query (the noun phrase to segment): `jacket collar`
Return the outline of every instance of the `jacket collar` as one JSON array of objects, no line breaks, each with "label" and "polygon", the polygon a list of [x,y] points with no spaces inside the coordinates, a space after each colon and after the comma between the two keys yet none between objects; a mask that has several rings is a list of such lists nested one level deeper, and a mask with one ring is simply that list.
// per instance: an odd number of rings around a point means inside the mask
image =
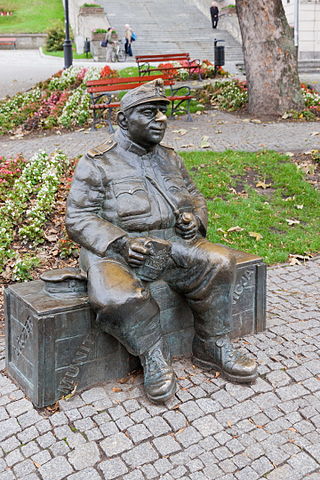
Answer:
[{"label": "jacket collar", "polygon": [[148,151],[143,147],[131,141],[126,134],[121,128],[118,128],[115,134],[114,133],[114,137],[118,145],[122,148],[139,156],[144,156],[148,154],[153,153],[157,145],[150,151]]}]

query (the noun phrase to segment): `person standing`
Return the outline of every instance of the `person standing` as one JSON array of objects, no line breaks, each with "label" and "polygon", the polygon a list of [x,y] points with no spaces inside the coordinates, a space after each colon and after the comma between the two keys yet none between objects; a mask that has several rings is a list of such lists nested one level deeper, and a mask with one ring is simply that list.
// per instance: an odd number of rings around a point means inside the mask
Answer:
[{"label": "person standing", "polygon": [[110,28],[112,29],[108,29],[108,31],[106,35],[107,44],[106,51],[106,61],[109,62],[113,61],[114,53],[114,52],[117,48],[119,43],[118,39],[118,35],[116,31],[117,30]]},{"label": "person standing", "polygon": [[125,24],[125,52],[129,57],[133,56],[132,49],[132,37],[133,31],[129,24]]},{"label": "person standing", "polygon": [[215,2],[212,2],[212,4],[210,8],[210,12],[212,23],[212,28],[214,29],[218,28],[217,27],[219,16],[219,10]]}]

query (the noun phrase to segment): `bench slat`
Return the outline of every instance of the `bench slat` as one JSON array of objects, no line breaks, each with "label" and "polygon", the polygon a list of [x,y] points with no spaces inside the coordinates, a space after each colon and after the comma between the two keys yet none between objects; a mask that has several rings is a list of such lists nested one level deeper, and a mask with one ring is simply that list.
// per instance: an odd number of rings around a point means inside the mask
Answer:
[{"label": "bench slat", "polygon": [[187,59],[191,58],[189,57],[191,56],[187,53],[181,53],[177,54],[168,54],[144,55],[138,55],[135,57],[137,61],[146,61],[150,60],[150,61],[154,60],[156,61],[159,59],[165,59],[165,60],[173,58],[172,59],[180,58]]},{"label": "bench slat", "polygon": [[[98,86],[100,85],[89,87],[87,89],[89,93],[110,92],[114,92],[124,90],[132,89],[140,86],[144,83],[147,83],[145,82],[133,82],[131,83],[125,83],[109,85],[104,85]],[[164,85],[171,85],[175,84],[173,79],[168,79],[170,80],[164,80]]]},{"label": "bench slat", "polygon": [[128,83],[128,84],[132,82],[134,83],[139,82],[144,83],[155,79],[162,78],[167,79],[172,78],[172,76],[166,75],[162,75],[158,74],[160,75],[153,75],[148,77],[144,76],[129,77],[119,78],[103,78],[96,80],[91,80],[87,82],[87,86],[104,85],[111,85],[115,84]]},{"label": "bench slat", "polygon": [[1,37],[0,40],[0,45],[10,45],[14,46],[15,49],[16,47],[16,38],[12,37]]}]

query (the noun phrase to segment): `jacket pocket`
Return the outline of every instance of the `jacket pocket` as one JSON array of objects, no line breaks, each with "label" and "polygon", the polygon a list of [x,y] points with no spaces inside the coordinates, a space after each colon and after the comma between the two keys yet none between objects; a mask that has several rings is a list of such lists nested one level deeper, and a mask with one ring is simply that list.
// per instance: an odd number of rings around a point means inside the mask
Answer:
[{"label": "jacket pocket", "polygon": [[134,216],[150,214],[151,207],[144,181],[141,179],[131,178],[127,178],[113,183],[113,190],[116,201],[116,207],[118,215],[122,218]]},{"label": "jacket pocket", "polygon": [[182,177],[176,176],[169,176],[164,178],[166,187],[170,192],[183,192],[184,194],[188,192],[186,185]]}]

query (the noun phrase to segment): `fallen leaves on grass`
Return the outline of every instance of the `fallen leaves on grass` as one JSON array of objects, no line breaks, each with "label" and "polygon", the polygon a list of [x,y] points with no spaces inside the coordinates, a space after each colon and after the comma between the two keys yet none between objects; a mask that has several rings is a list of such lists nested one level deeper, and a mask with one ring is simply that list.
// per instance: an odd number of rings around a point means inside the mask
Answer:
[{"label": "fallen leaves on grass", "polygon": [[253,238],[255,238],[256,241],[258,241],[262,239],[263,237],[260,233],[256,232],[249,232],[249,236]]},{"label": "fallen leaves on grass", "polygon": [[273,184],[268,184],[263,181],[261,181],[257,183],[256,186],[258,188],[266,189],[271,187],[272,185]]},{"label": "fallen leaves on grass", "polygon": [[296,224],[300,224],[300,221],[295,219],[285,219],[289,226],[295,225]]},{"label": "fallen leaves on grass", "polygon": [[243,228],[239,226],[234,226],[236,227],[232,227],[227,230],[227,232],[240,232],[244,230]]}]

